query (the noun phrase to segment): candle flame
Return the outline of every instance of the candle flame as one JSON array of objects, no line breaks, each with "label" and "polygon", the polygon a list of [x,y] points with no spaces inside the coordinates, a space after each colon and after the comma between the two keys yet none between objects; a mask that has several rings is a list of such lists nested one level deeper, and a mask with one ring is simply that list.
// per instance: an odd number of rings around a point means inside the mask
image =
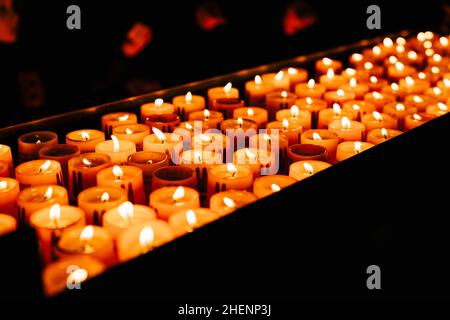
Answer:
[{"label": "candle flame", "polygon": [[379,112],[375,111],[371,113],[373,114],[372,115],[375,120],[379,121],[383,121],[383,117],[382,116]]},{"label": "candle flame", "polygon": [[310,79],[307,84],[308,88],[313,89],[315,86],[315,81],[314,79]]},{"label": "candle flame", "polygon": [[185,128],[190,131],[194,130],[193,129],[193,126],[187,122],[185,124]]},{"label": "candle flame", "polygon": [[237,120],[238,127],[241,128],[243,125],[243,119],[240,117],[238,117]]},{"label": "candle flame", "polygon": [[147,164],[153,164],[153,160],[149,159],[146,163]]},{"label": "candle flame", "polygon": [[422,103],[424,100],[419,96],[415,95],[414,97],[413,95],[413,101],[416,103]]},{"label": "candle flame", "polygon": [[345,91],[341,89],[338,89],[336,92],[339,97],[344,97],[345,95]]},{"label": "candle flame", "polygon": [[224,197],[223,199],[223,203],[224,203],[226,207],[231,208],[232,208],[232,209],[236,207],[235,201],[232,199],[228,197]]},{"label": "candle flame", "polygon": [[391,38],[387,37],[383,39],[383,44],[384,46],[389,48],[393,46],[393,42]]},{"label": "candle flame", "polygon": [[[427,78],[427,75],[423,72],[419,72],[418,74],[418,78],[423,80]],[[432,67],[431,70],[433,73],[433,68],[435,68],[440,69],[436,67]]]},{"label": "candle flame", "polygon": [[356,70],[352,68],[348,68],[344,71],[350,76],[352,76],[356,75]]},{"label": "candle flame", "polygon": [[433,56],[433,60],[436,62],[440,62],[442,60],[442,56],[438,54],[434,54]]},{"label": "candle flame", "polygon": [[134,208],[132,203],[128,201],[127,201],[123,203],[118,207],[118,212],[121,217],[125,220],[130,220],[133,218],[134,214]]},{"label": "candle flame", "polygon": [[210,143],[212,140],[212,136],[209,136],[205,134],[202,133],[199,135],[202,142]]},{"label": "candle flame", "polygon": [[293,105],[290,109],[291,117],[296,118],[299,116],[299,109],[297,105]]},{"label": "candle flame", "polygon": [[399,85],[396,83],[392,83],[391,85],[391,89],[394,91],[398,91],[399,89]]},{"label": "candle flame", "polygon": [[354,149],[356,153],[360,153],[361,151],[361,149],[362,145],[360,141],[356,141],[355,143],[354,141]]},{"label": "candle flame", "polygon": [[231,176],[235,176],[236,172],[237,174],[237,169],[235,165],[231,163],[227,163],[226,167],[228,172],[231,174],[233,175]]},{"label": "candle flame", "polygon": [[334,77],[334,70],[331,68],[330,67],[327,71],[327,78],[331,78],[330,79]]},{"label": "candle flame", "polygon": [[81,131],[80,135],[81,135],[82,140],[86,141],[90,139],[90,135],[89,132],[85,131]]},{"label": "candle flame", "polygon": [[284,77],[284,73],[283,71],[279,71],[275,76],[275,80],[277,81],[281,81]]},{"label": "candle flame", "polygon": [[204,117],[207,121],[208,120],[210,116],[210,111],[207,109],[206,109],[203,111]]},{"label": "candle flame", "polygon": [[363,56],[361,54],[357,53],[353,53],[352,55],[352,59],[358,62],[363,60]]},{"label": "candle flame", "polygon": [[341,108],[339,104],[338,103],[334,103],[333,106],[333,112],[335,116],[339,116],[341,113]]},{"label": "candle flame", "polygon": [[308,97],[306,97],[306,103],[309,105],[311,105],[313,102],[312,98]]},{"label": "candle flame", "polygon": [[448,46],[449,42],[448,38],[444,37],[440,37],[439,41],[441,45],[445,47]]},{"label": "candle flame", "polygon": [[265,133],[263,136],[263,138],[265,141],[270,143],[271,138],[270,137],[269,135]]},{"label": "candle flame", "polygon": [[421,42],[425,41],[426,40],[425,33],[423,32],[419,32],[417,35],[417,39]]},{"label": "candle flame", "polygon": [[162,131],[155,127],[153,127],[152,130],[154,134],[155,134],[157,138],[161,143],[165,143],[166,141],[166,137],[164,133]]},{"label": "candle flame", "polygon": [[440,88],[436,87],[435,87],[432,89],[434,94],[436,95],[440,95],[442,94],[442,90]]},{"label": "candle flame", "polygon": [[397,103],[395,107],[397,111],[405,111],[405,107],[404,104],[398,103]]},{"label": "candle flame", "polygon": [[181,186],[178,186],[172,196],[173,201],[175,202],[184,198],[185,194],[185,189]]},{"label": "candle flame", "polygon": [[429,40],[433,39],[434,35],[434,33],[430,31],[426,31],[425,33],[425,37],[428,41]]},{"label": "candle flame", "polygon": [[120,166],[115,165],[112,170],[112,171],[114,175],[115,176],[116,176],[119,181],[123,175],[123,171],[120,167]]},{"label": "candle flame", "polygon": [[383,95],[376,91],[373,92],[373,97],[376,99],[382,99],[383,97]]},{"label": "candle flame", "polygon": [[364,67],[366,70],[371,70],[373,68],[373,64],[370,62],[365,62]]},{"label": "candle flame", "polygon": [[0,181],[0,190],[2,190],[6,189],[8,185],[7,181]]},{"label": "candle flame", "polygon": [[440,111],[448,111],[448,106],[446,104],[439,102],[438,101],[437,105]]},{"label": "candle flame", "polygon": [[254,79],[255,84],[257,85],[261,85],[262,83],[262,79],[260,75],[256,75]]},{"label": "candle flame", "polygon": [[117,120],[122,122],[128,120],[129,118],[129,114],[124,114],[126,115],[120,116],[118,117]]},{"label": "candle flame", "polygon": [[185,216],[186,214],[186,220],[188,224],[191,228],[194,228],[197,224],[197,218],[195,212],[193,210],[189,209],[188,211],[187,209]]},{"label": "candle flame", "polygon": [[44,195],[44,200],[46,201],[52,198],[53,192],[53,187],[49,186],[51,187],[48,187]]},{"label": "candle flame", "polygon": [[274,183],[272,184],[271,185],[271,189],[273,192],[277,192],[281,190],[281,187],[278,185]]},{"label": "candle flame", "polygon": [[353,104],[352,107],[353,110],[357,111],[361,109],[361,106],[357,104]]},{"label": "candle flame", "polygon": [[378,55],[382,54],[381,53],[381,48],[378,46],[374,46],[372,49],[373,54]]},{"label": "candle flame", "polygon": [[226,94],[230,93],[230,92],[232,88],[232,84],[233,83],[229,82],[224,86],[223,90]]},{"label": "candle flame", "polygon": [[409,86],[413,86],[415,82],[413,78],[409,76],[408,75],[405,79],[405,81],[408,87]]},{"label": "candle flame", "polygon": [[331,66],[332,64],[332,60],[330,58],[324,57],[322,60],[323,64],[327,66]]},{"label": "candle flame", "polygon": [[314,131],[312,135],[313,139],[313,140],[317,141],[318,140],[322,140],[321,135],[320,137],[319,133],[315,132]]},{"label": "candle flame", "polygon": [[382,127],[381,132],[382,136],[386,139],[388,138],[388,133],[387,129],[383,128]]},{"label": "candle flame", "polygon": [[126,127],[125,131],[127,135],[129,135],[133,134],[133,131],[131,129],[127,128]]},{"label": "candle flame", "polygon": [[84,228],[80,234],[80,240],[84,242],[86,242],[92,239],[94,235],[94,227],[90,225]]},{"label": "candle flame", "polygon": [[396,56],[390,56],[388,60],[390,62],[388,63],[395,64],[397,61],[398,63],[398,60]]},{"label": "candle flame", "polygon": [[403,63],[399,62],[398,62],[396,63],[395,64],[395,68],[399,71],[403,71],[405,69],[405,65]]},{"label": "candle flame", "polygon": [[79,268],[70,273],[67,278],[67,283],[74,284],[80,284],[88,278],[88,273],[86,269],[80,268]]},{"label": "candle flame", "polygon": [[407,54],[408,59],[412,60],[416,60],[418,56],[416,52],[414,51],[409,51]]},{"label": "candle flame", "polygon": [[92,162],[89,160],[85,158],[83,158],[82,161],[83,165],[89,167],[92,165]]},{"label": "candle flame", "polygon": [[36,144],[41,144],[42,143],[40,139],[39,138],[36,142]]},{"label": "candle flame", "polygon": [[378,78],[375,76],[371,76],[370,78],[370,82],[376,84],[378,82]]},{"label": "candle flame", "polygon": [[113,150],[114,152],[118,152],[120,151],[120,147],[118,138],[114,135],[111,135],[111,138],[113,142]]},{"label": "candle flame", "polygon": [[425,55],[428,57],[432,56],[434,54],[434,50],[432,49],[428,49],[425,51]]},{"label": "candle flame", "polygon": [[347,130],[351,128],[351,124],[350,120],[346,117],[342,117],[341,120],[341,125],[343,129]]},{"label": "candle flame", "polygon": [[248,159],[249,157],[250,161],[256,161],[257,156],[251,151],[249,150],[251,149],[245,148],[245,153]]},{"label": "candle flame", "polygon": [[298,73],[298,70],[296,69],[297,68],[289,67],[287,71],[289,75],[294,75]]},{"label": "candle flame", "polygon": [[287,91],[282,91],[281,94],[282,99],[283,98],[287,98],[288,96],[288,95]]},{"label": "candle flame", "polygon": [[189,90],[185,96],[185,102],[188,103],[192,102],[192,94]]},{"label": "candle flame", "polygon": [[303,163],[303,167],[311,176],[314,172],[314,169],[312,165],[310,163],[306,162]]},{"label": "candle flame", "polygon": [[163,105],[164,101],[163,99],[159,98],[154,101],[155,106],[159,108],[160,107]]},{"label": "candle flame", "polygon": [[415,113],[414,115],[413,113],[413,119],[417,121],[421,121],[422,119],[423,118],[419,115]]},{"label": "candle flame", "polygon": [[51,165],[51,161],[50,160],[46,160],[39,168],[39,172],[41,173],[44,172],[49,169],[50,165]]},{"label": "candle flame", "polygon": [[56,225],[58,220],[60,219],[61,212],[61,208],[59,204],[55,204],[50,208],[49,213],[49,219]]},{"label": "candle flame", "polygon": [[247,110],[247,114],[249,117],[253,117],[254,116],[254,112],[252,108],[248,108]]},{"label": "candle flame", "polygon": [[351,78],[349,82],[350,87],[355,88],[357,85],[357,80],[355,78]]},{"label": "candle flame", "polygon": [[289,123],[287,119],[283,119],[282,122],[283,130],[287,130],[289,126]]},{"label": "candle flame", "polygon": [[396,40],[396,44],[399,45],[405,45],[406,43],[406,39],[402,37],[398,37]]},{"label": "candle flame", "polygon": [[146,226],[140,231],[139,238],[139,242],[141,247],[146,249],[152,246],[154,241],[154,232],[151,226]]},{"label": "candle flame", "polygon": [[110,196],[108,192],[104,192],[101,196],[101,202],[105,203],[105,202],[109,201],[110,197]]}]

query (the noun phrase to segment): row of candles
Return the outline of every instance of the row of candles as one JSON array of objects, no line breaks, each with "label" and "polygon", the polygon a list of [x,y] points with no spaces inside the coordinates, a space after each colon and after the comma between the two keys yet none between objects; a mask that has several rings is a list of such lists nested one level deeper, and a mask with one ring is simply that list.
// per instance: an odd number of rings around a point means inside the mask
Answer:
[{"label": "row of candles", "polygon": [[[83,129],[67,133],[64,144],[58,144],[58,134],[48,131],[26,133],[18,138],[19,164],[15,167],[10,146],[0,145],[0,235],[14,230],[19,226],[30,226],[36,230],[45,267],[43,275],[47,294],[52,295],[66,287],[66,281],[79,283],[120,262],[129,260],[232,212],[236,209],[269,195],[387,140],[448,112],[447,102],[450,95],[450,85],[448,37],[439,37],[429,31],[410,39],[384,39],[382,43],[349,57],[350,68],[344,69],[341,61],[325,57],[315,63],[316,78],[309,78],[307,70],[300,68],[287,68],[275,73],[263,74],[245,83],[246,104],[241,100],[239,90],[230,84],[209,89],[206,98],[189,92],[185,95],[174,97],[171,103],[159,99],[141,106],[140,123],[136,114],[128,112],[106,114],[101,119],[101,130]],[[66,270],[71,264],[80,267],[66,274]]]}]

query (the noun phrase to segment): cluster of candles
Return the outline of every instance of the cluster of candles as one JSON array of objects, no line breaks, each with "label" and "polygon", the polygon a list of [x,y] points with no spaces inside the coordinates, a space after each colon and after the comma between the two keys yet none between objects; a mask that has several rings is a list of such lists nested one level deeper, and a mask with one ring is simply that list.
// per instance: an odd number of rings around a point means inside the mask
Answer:
[{"label": "cluster of candles", "polygon": [[209,89],[206,97],[190,93],[173,98],[171,103],[159,99],[141,106],[140,116],[127,112],[107,114],[101,118],[101,130],[83,129],[67,133],[64,144],[58,144],[58,134],[47,131],[26,133],[18,138],[19,164],[15,167],[10,146],[0,145],[0,235],[13,231],[18,227],[30,227],[36,230],[42,255],[44,288],[49,296],[66,288],[67,283],[80,283],[121,262],[127,261],[230,213],[234,210],[278,191],[359,153],[448,112],[450,92],[450,56],[449,39],[430,32],[422,32],[412,38],[383,39],[382,43],[349,56],[349,68],[343,70],[343,62],[326,57],[315,62],[315,78],[310,77],[306,69],[290,67],[275,73],[262,74],[245,83],[245,103],[240,92],[230,84]]}]

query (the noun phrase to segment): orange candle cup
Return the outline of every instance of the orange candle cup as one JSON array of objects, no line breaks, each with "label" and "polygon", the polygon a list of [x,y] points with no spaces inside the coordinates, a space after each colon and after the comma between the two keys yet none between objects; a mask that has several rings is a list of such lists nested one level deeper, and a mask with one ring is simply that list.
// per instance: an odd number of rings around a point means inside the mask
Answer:
[{"label": "orange candle cup", "polygon": [[97,185],[103,187],[115,187],[123,189],[127,191],[128,200],[136,204],[147,204],[146,197],[144,190],[143,174],[141,169],[137,167],[131,166],[114,166],[102,170],[97,173]]},{"label": "orange candle cup", "polygon": [[89,225],[80,227],[72,228],[63,232],[56,246],[56,254],[59,258],[63,258],[73,256],[88,256],[93,257],[103,262],[107,266],[113,266],[117,261],[116,255],[114,251],[114,243],[112,238],[107,230],[101,227]]},{"label": "orange candle cup", "polygon": [[364,101],[372,103],[376,108],[380,112],[386,104],[391,103],[396,101],[396,97],[388,94],[382,94],[376,91],[375,91],[367,93],[364,97]]},{"label": "orange candle cup", "polygon": [[[364,69],[360,69],[356,70],[352,68],[347,68],[340,74],[343,76],[350,82],[353,78],[357,81],[355,84],[361,84],[357,82],[364,83],[368,81],[370,77],[370,76]],[[365,87],[358,87],[362,89]]]},{"label": "orange candle cup", "polygon": [[424,113],[415,113],[413,114],[407,115],[405,118],[405,125],[404,127],[405,131],[410,130],[419,126],[427,122],[436,118],[436,116],[432,114]]},{"label": "orange candle cup", "polygon": [[379,77],[383,76],[384,72],[384,70],[383,66],[377,65],[369,61],[365,62],[361,69],[359,66],[357,70],[360,71],[365,72],[367,76],[374,76]]},{"label": "orange candle cup", "polygon": [[391,129],[382,128],[378,128],[376,129],[370,130],[367,135],[367,142],[376,145],[388,140],[401,134],[403,132],[402,131]]},{"label": "orange candle cup", "polygon": [[9,215],[0,213],[0,237],[7,234],[14,232],[17,228],[17,224],[16,219]]},{"label": "orange candle cup", "polygon": [[321,99],[323,95],[326,91],[327,89],[325,85],[319,83],[319,84],[315,83],[314,79],[310,79],[307,83],[303,83],[296,85],[295,89],[295,93],[298,98],[304,98],[309,97],[314,98]]},{"label": "orange candle cup", "polygon": [[141,168],[143,173],[144,183],[144,188],[147,196],[150,194],[152,181],[153,172],[158,169],[169,165],[169,159],[167,154],[159,152],[146,151],[142,151],[129,156],[127,163],[129,165]]},{"label": "orange candle cup", "polygon": [[284,109],[289,109],[293,104],[294,106],[297,96],[287,91],[280,91],[282,92],[276,91],[278,92],[273,92],[266,95],[266,107],[268,111],[269,115],[269,120],[274,120],[277,111]]},{"label": "orange candle cup", "polygon": [[327,90],[336,90],[347,83],[347,79],[345,76],[336,74],[335,73],[332,69],[328,69],[327,73],[323,75],[320,76],[319,80],[320,84],[324,85],[325,86]]},{"label": "orange candle cup", "polygon": [[60,163],[56,161],[52,160],[34,160],[23,163],[16,167],[15,174],[17,180],[19,181],[21,190],[31,187],[31,186],[52,184],[63,185],[63,177]]},{"label": "orange candle cup", "polygon": [[198,134],[193,137],[192,142],[191,149],[195,152],[200,152],[207,151],[217,153],[222,155],[222,161],[226,158],[227,149],[229,149],[229,152],[233,151],[231,148],[231,138],[221,133],[216,133],[207,131],[203,134]]},{"label": "orange candle cup", "polygon": [[433,104],[431,105],[426,108],[426,113],[435,115],[436,116],[441,116],[448,113],[450,110],[447,104],[446,104],[439,102],[435,104]]},{"label": "orange candle cup", "polygon": [[63,187],[56,185],[42,185],[25,189],[18,194],[17,203],[18,208],[17,210],[18,214],[18,218],[19,224],[26,225],[29,223],[29,218],[31,214],[42,209],[52,206],[54,204],[69,205],[69,200],[67,190]]},{"label": "orange candle cup", "polygon": [[275,157],[270,153],[272,152],[262,149],[257,149],[243,148],[245,149],[240,149],[235,152],[233,162],[235,164],[243,165],[241,164],[247,165],[250,167],[253,173],[253,177],[256,178],[262,175],[276,174],[279,170],[279,166],[275,161]]},{"label": "orange candle cup", "polygon": [[346,141],[359,141],[363,140],[366,129],[365,125],[360,122],[352,121],[345,117],[340,120],[336,120],[329,124],[328,130],[335,133],[339,136],[339,142]]},{"label": "orange candle cup", "polygon": [[328,130],[322,129],[311,129],[313,130],[308,130],[303,133],[301,137],[301,144],[316,145],[326,148],[328,156],[328,161],[332,163],[335,161],[336,152],[337,146],[339,143],[339,136],[335,133]]},{"label": "orange candle cup", "polygon": [[146,136],[150,134],[150,128],[148,125],[140,124],[134,124],[132,125],[123,125],[117,126],[113,128],[113,135],[117,137],[118,140],[127,141],[133,142],[136,146],[136,151],[143,151],[143,140]]},{"label": "orange candle cup", "polygon": [[174,133],[164,133],[157,128],[153,128],[153,134],[150,135],[144,138],[143,144],[144,148],[144,151],[158,152],[167,154],[170,160],[175,154],[178,154],[178,149],[182,147],[182,136]]},{"label": "orange candle cup", "polygon": [[105,141],[105,133],[101,131],[89,129],[82,129],[84,130],[79,130],[71,132],[66,135],[66,144],[74,145],[79,147],[81,153],[89,153],[95,151],[95,146],[99,143]]},{"label": "orange candle cup", "polygon": [[206,110],[191,113],[189,116],[189,120],[192,121],[202,121],[202,123],[207,124],[207,127],[203,130],[210,129],[220,129],[220,124],[224,119],[224,117],[222,113],[217,111],[212,111],[205,109]]},{"label": "orange candle cup", "polygon": [[[170,133],[174,131],[176,126],[180,125],[180,118],[181,117],[176,114],[155,114],[148,116],[145,120],[145,124],[150,127],[150,129],[156,128],[164,132]],[[145,134],[148,135],[149,133]]]},{"label": "orange candle cup", "polygon": [[117,241],[117,252],[119,261],[124,262],[144,254],[173,240],[175,236],[171,228],[167,222],[159,220],[153,220],[147,222],[135,225],[122,232]]},{"label": "orange candle cup", "polygon": [[0,177],[0,213],[9,214],[17,219],[17,198],[19,194],[20,190],[18,181],[12,178]]},{"label": "orange candle cup", "polygon": [[[336,102],[341,103],[351,100],[358,99],[362,99],[367,92],[369,92],[369,86],[366,84],[357,82],[356,78],[352,78],[349,80],[349,84],[343,85],[339,88],[342,90],[346,93],[343,97],[338,95],[338,99],[337,100],[333,97],[329,98]],[[347,99],[347,97],[350,93],[354,94],[355,98],[351,99]],[[326,95],[325,96],[324,100],[327,100]],[[336,94],[338,93],[337,91]]]},{"label": "orange candle cup", "polygon": [[14,172],[14,164],[11,149],[10,147],[6,145],[0,144],[0,161],[1,161],[7,164],[9,169],[9,176],[13,176]]},{"label": "orange candle cup", "polygon": [[282,189],[297,182],[297,180],[291,177],[284,175],[272,175],[270,176],[263,176],[256,179],[253,184],[253,193],[259,198],[263,198],[281,190]]},{"label": "orange candle cup", "polygon": [[195,209],[182,210],[171,215],[168,222],[176,238],[191,232],[205,225],[214,221],[220,217],[216,212],[206,208],[193,208]]},{"label": "orange candle cup", "polygon": [[418,109],[415,107],[407,104],[394,102],[394,103],[387,104],[383,109],[383,113],[387,114],[397,119],[398,126],[397,124],[398,129],[402,130],[404,127],[404,121],[406,116],[410,114],[418,113]]},{"label": "orange candle cup", "polygon": [[297,105],[300,110],[310,111],[311,115],[311,124],[312,128],[316,128],[317,127],[318,119],[319,112],[327,108],[327,102],[323,100],[314,98],[306,97],[307,98],[303,98],[296,100],[295,105]]},{"label": "orange candle cup", "polygon": [[50,145],[54,145],[58,143],[58,137],[56,133],[48,131],[40,131],[38,132],[32,132],[21,135],[18,139],[19,158],[19,162],[22,163],[27,161],[39,159],[39,150],[45,147]]},{"label": "orange candle cup", "polygon": [[171,114],[175,113],[175,107],[173,104],[165,102],[164,101],[164,100],[159,98],[154,101],[155,102],[147,103],[141,106],[141,118],[142,122],[145,122],[145,119],[150,116],[156,114],[160,115],[163,114]]},{"label": "orange candle cup", "polygon": [[308,80],[308,72],[306,69],[300,68],[291,67],[282,69],[282,70],[289,79],[290,81],[290,91],[293,92],[295,91],[295,87],[299,84],[302,83],[306,83]]},{"label": "orange candle cup", "polygon": [[339,89],[335,91],[329,91],[324,94],[324,98],[323,98],[327,103],[329,107],[331,107],[336,103],[341,104],[347,101],[353,100],[356,98],[356,94],[350,91],[346,91],[342,89]]},{"label": "orange candle cup", "polygon": [[175,128],[174,133],[184,137],[185,136],[191,136],[191,139],[194,135],[194,134],[199,132],[202,133],[206,130],[209,129],[209,125],[207,122],[203,121],[195,120],[196,121],[191,120],[189,121],[182,122]]},{"label": "orange candle cup", "polygon": [[172,186],[184,186],[192,188],[197,188],[198,184],[197,177],[194,170],[192,168],[181,166],[166,166],[158,169],[153,172],[152,183],[152,192],[163,187]]},{"label": "orange candle cup", "polygon": [[449,93],[443,91],[438,87],[431,87],[427,89],[424,94],[433,98],[437,101],[443,103],[444,103],[448,100],[450,96]]},{"label": "orange candle cup", "polygon": [[271,153],[273,158],[272,161],[273,164],[279,167],[279,172],[286,172],[287,168],[287,155],[288,141],[287,137],[279,134],[267,134],[267,132],[260,131],[262,132],[249,138],[249,148],[251,148]]},{"label": "orange candle cup", "polygon": [[373,76],[372,75],[369,79],[368,86],[369,84],[369,91],[376,91],[378,92],[382,90],[382,88],[383,88],[389,85],[389,82],[385,79],[379,77]]},{"label": "orange candle cup", "polygon": [[277,111],[276,116],[276,121],[283,121],[283,119],[286,119],[295,121],[299,123],[305,131],[306,130],[311,129],[311,112],[307,110],[300,110],[296,105],[292,105],[290,109],[286,109]]},{"label": "orange candle cup", "polygon": [[230,82],[223,87],[215,87],[208,89],[207,93],[208,101],[208,105],[211,106],[213,101],[219,99],[226,98],[239,99],[239,90],[235,88],[232,87],[232,83]]},{"label": "orange candle cup", "polygon": [[175,107],[175,111],[182,120],[186,120],[189,118],[189,114],[193,112],[200,111],[204,111],[206,104],[204,97],[199,95],[193,95],[190,91],[185,95],[180,95],[173,98],[172,103]]},{"label": "orange candle cup", "polygon": [[303,180],[312,176],[315,174],[328,168],[332,165],[326,162],[315,160],[308,160],[306,161],[300,161],[292,163],[289,168],[289,176],[299,181]]},{"label": "orange candle cup", "polygon": [[95,149],[95,153],[100,153],[105,154],[109,156],[112,164],[119,165],[126,163],[127,159],[131,154],[136,153],[136,145],[134,142],[125,140],[120,140],[115,136],[111,134],[111,140],[104,141],[96,145]]},{"label": "orange candle cup", "polygon": [[288,165],[289,165],[295,162],[308,160],[316,160],[326,162],[328,161],[328,153],[326,148],[322,146],[311,144],[297,144],[289,147],[288,150]]},{"label": "orange candle cup", "polygon": [[82,191],[78,196],[78,207],[85,212],[86,223],[90,225],[102,225],[104,212],[117,207],[128,200],[127,192],[123,189],[112,187],[93,187]]},{"label": "orange candle cup", "polygon": [[55,204],[49,207],[39,210],[33,213],[30,217],[30,224],[35,230],[39,240],[39,244],[44,263],[48,263],[57,258],[55,248],[62,233],[73,228],[81,227],[85,225],[85,219],[84,212],[78,208],[70,206],[60,206],[59,204]]},{"label": "orange candle cup", "polygon": [[66,144],[58,144],[56,145],[48,146],[40,149],[39,154],[39,159],[47,159],[57,161],[60,163],[63,175],[64,181],[64,186],[69,187],[68,176],[68,161],[72,158],[80,155],[80,151],[78,146],[74,145]]},{"label": "orange candle cup", "polygon": [[257,124],[258,128],[265,128],[266,125],[268,121],[268,112],[266,109],[257,107],[246,107],[242,108],[238,108],[234,110],[233,115],[233,119],[242,118],[242,119],[251,121]]},{"label": "orange candle cup", "polygon": [[336,160],[339,162],[345,160],[366,150],[374,146],[374,144],[366,142],[356,141],[347,141],[338,145],[336,157]]},{"label": "orange candle cup", "polygon": [[415,79],[414,79],[410,76],[406,76],[408,77],[399,80],[399,88],[409,94],[421,94],[425,92],[429,87],[430,89],[430,84],[427,80]]},{"label": "orange candle cup", "polygon": [[426,95],[412,94],[411,95],[407,95],[405,98],[404,103],[409,106],[415,107],[417,108],[419,112],[425,112],[425,111],[428,106],[437,102],[435,98]]},{"label": "orange candle cup", "polygon": [[374,129],[380,128],[393,129],[397,129],[397,119],[394,117],[387,114],[382,114],[376,111],[372,112],[374,113],[364,115],[361,120],[361,121],[366,127],[366,132],[370,131]]},{"label": "orange candle cup", "polygon": [[127,125],[136,124],[137,122],[137,118],[136,114],[132,113],[124,112],[115,112],[117,113],[113,113],[107,114],[102,116],[101,120],[102,130],[105,134],[108,139],[112,133],[114,127],[121,125]]},{"label": "orange candle cup", "polygon": [[215,193],[232,189],[237,190],[249,190],[252,188],[253,180],[253,173],[251,169],[248,165],[235,165],[230,163],[226,163],[228,164],[216,165],[211,167],[208,171],[208,180],[207,197],[208,199]]},{"label": "orange candle cup", "polygon": [[346,117],[353,121],[353,117],[354,113],[352,112],[342,110],[339,104],[335,103],[332,108],[325,109],[320,111],[319,113],[318,122],[317,128],[321,129],[325,129],[328,128],[329,124],[335,120],[339,120],[343,117]]},{"label": "orange candle cup", "polygon": [[159,219],[168,220],[171,215],[181,210],[185,210],[192,209],[200,207],[200,197],[198,192],[192,188],[180,186],[167,186],[152,192],[150,196],[150,206],[156,210]]},{"label": "orange candle cup", "polygon": [[227,191],[221,192],[215,194],[211,196],[210,201],[210,209],[216,212],[219,216],[223,216],[227,215],[240,208],[245,206],[258,200],[257,196],[251,192],[239,190],[231,190]]},{"label": "orange candle cup", "polygon": [[328,70],[332,70],[336,73],[342,70],[343,65],[341,61],[336,60],[325,57],[324,58],[316,61],[315,64],[315,69],[318,74],[326,74]]},{"label": "orange candle cup", "polygon": [[258,74],[252,81],[248,81],[245,83],[245,87],[246,99],[249,105],[254,106],[258,106],[262,107],[265,106],[265,99],[266,95],[274,90],[272,84],[268,81],[263,81],[261,77]]},{"label": "orange candle cup", "polygon": [[352,66],[357,67],[362,67],[367,60],[367,57],[359,53],[353,53],[349,58],[349,62]]},{"label": "orange candle cup", "polygon": [[352,119],[355,120],[360,120],[362,116],[368,113],[373,113],[371,112],[376,111],[376,106],[372,103],[361,100],[351,100],[353,101],[348,101],[343,104],[342,110],[344,111],[353,113],[353,115]]},{"label": "orange candle cup", "polygon": [[[397,98],[395,99],[403,100],[407,93],[403,88],[400,88],[398,84],[393,82],[389,85],[383,86],[381,89],[381,93],[383,94],[387,94],[392,95]],[[378,89],[377,89],[378,91],[380,90]]]},{"label": "orange candle cup", "polygon": [[288,140],[288,144],[291,145],[299,143],[301,138],[301,134],[303,129],[299,122],[293,119],[289,120],[284,118],[282,121],[276,121],[270,122],[267,126],[267,131],[270,135],[273,131],[275,134],[279,134],[285,136]]},{"label": "orange candle cup", "polygon": [[157,218],[156,212],[152,209],[146,206],[140,205],[134,205],[130,202],[125,202],[120,205],[107,211],[103,216],[103,227],[109,232],[113,239],[117,239],[122,232],[127,229],[134,225],[154,220]]},{"label": "orange candle cup", "polygon": [[414,75],[416,73],[416,69],[412,66],[406,65],[401,62],[398,62],[393,65],[389,66],[387,69],[387,74],[389,78],[393,81],[398,81],[403,78]]},{"label": "orange candle cup", "polygon": [[2,161],[0,161],[0,177],[10,177],[10,173],[8,164]]},{"label": "orange candle cup", "polygon": [[290,89],[290,78],[286,75],[284,71],[280,70],[279,72],[275,73],[267,73],[262,75],[262,79],[263,81],[272,85],[274,91],[278,91],[283,90],[289,91]]}]

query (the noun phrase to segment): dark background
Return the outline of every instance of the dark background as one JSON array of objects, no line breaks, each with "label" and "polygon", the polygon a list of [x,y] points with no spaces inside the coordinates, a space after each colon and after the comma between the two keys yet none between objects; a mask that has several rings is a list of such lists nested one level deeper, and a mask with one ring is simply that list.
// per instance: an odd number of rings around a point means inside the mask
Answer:
[{"label": "dark background", "polygon": [[[0,42],[0,125],[6,126],[49,115],[86,107],[152,91],[156,89],[184,83],[296,56],[308,52],[404,29],[435,30],[443,26],[445,0],[433,0],[419,3],[406,1],[302,1],[288,0],[266,1],[229,1],[221,0],[173,1],[64,1],[47,1],[13,0],[14,10],[18,17],[16,42],[10,43]],[[126,58],[121,49],[129,31],[137,21],[147,25],[152,33],[151,42],[133,58]],[[382,30],[368,30],[366,26],[366,7],[372,3],[381,6]],[[66,25],[66,7],[75,3],[81,7],[81,30],[67,30]],[[305,26],[294,33],[287,34],[284,25],[287,11],[294,11]],[[199,12],[205,12],[214,19],[222,19],[224,23],[207,32],[200,23],[209,19],[199,19]],[[306,26],[311,17],[315,19],[312,25]]]}]

